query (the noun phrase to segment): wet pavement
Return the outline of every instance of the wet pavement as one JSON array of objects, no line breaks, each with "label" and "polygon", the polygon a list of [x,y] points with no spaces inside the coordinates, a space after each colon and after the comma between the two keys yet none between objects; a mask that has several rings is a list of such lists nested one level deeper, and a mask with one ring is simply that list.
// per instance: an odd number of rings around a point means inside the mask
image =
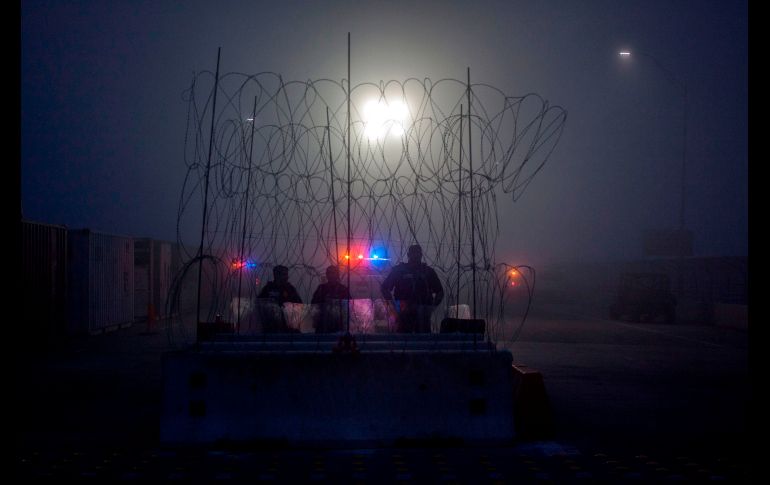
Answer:
[{"label": "wet pavement", "polygon": [[703,461],[697,457],[686,456],[664,457],[597,452],[589,453],[550,442],[539,442],[511,447],[473,448],[319,450],[312,449],[235,451],[231,450],[205,450],[89,451],[32,452],[16,457],[17,472],[22,479],[58,479],[77,482],[153,481],[158,482],[191,481],[206,483],[227,481],[246,482],[261,481],[279,483],[491,483],[582,483],[726,481],[732,483],[742,483],[747,477],[742,463],[724,459]]},{"label": "wet pavement", "polygon": [[157,442],[161,387],[160,354],[170,347],[166,333],[141,324],[109,334],[70,340],[52,348],[19,348],[16,357],[16,393],[14,471],[17,479],[106,483],[118,481],[272,482],[281,483],[638,483],[723,481],[730,483],[750,482],[753,447],[749,444],[751,391],[748,360],[748,333],[744,330],[703,325],[636,324],[572,316],[566,311],[540,310],[528,319],[515,342],[505,342],[516,362],[541,371],[550,402],[553,430],[534,439],[497,447],[445,446],[363,449],[256,446],[235,449],[163,447]]}]

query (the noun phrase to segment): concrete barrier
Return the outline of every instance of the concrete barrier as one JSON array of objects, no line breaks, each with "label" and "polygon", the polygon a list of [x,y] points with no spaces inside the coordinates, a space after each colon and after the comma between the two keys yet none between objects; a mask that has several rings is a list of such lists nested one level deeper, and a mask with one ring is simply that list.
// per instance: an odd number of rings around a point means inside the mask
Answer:
[{"label": "concrete barrier", "polygon": [[[450,339],[448,346],[437,345],[434,338],[417,340],[408,350],[389,350],[370,342],[360,352],[309,351],[307,345],[298,345],[296,352],[284,349],[244,350],[244,343],[230,348],[222,342],[189,350],[166,353],[163,359],[163,399],[160,435],[162,443],[177,444],[272,442],[295,444],[393,445],[405,441],[442,441],[493,444],[510,442],[514,439],[512,356],[508,351],[482,350],[456,350],[462,339]],[[292,336],[294,342],[303,340]]]}]

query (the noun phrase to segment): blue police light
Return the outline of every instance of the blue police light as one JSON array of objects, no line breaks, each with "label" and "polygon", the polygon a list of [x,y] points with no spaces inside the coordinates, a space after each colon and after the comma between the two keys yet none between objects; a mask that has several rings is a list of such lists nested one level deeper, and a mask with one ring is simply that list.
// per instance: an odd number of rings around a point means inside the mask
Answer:
[{"label": "blue police light", "polygon": [[381,261],[389,261],[389,259],[380,255],[384,252],[383,248],[373,248],[370,252],[370,257],[364,259],[373,263],[374,264]]},{"label": "blue police light", "polygon": [[248,270],[257,268],[257,263],[251,260],[242,260],[234,259],[231,264],[231,268],[234,270]]}]

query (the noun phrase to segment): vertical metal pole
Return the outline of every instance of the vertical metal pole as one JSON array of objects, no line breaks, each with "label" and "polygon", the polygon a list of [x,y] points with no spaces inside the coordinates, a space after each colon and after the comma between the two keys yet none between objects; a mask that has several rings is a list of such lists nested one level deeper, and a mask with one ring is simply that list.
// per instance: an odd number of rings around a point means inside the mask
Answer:
[{"label": "vertical metal pole", "polygon": [[468,66],[467,71],[467,98],[469,107],[468,112],[469,119],[468,126],[469,164],[471,217],[471,244],[472,270],[473,314],[473,319],[476,319],[476,277],[475,244],[475,226],[474,203],[473,180],[472,148],[471,127],[471,94],[470,69]]},{"label": "vertical metal pole", "polygon": [[456,313],[455,318],[459,318],[460,277],[461,273],[461,231],[462,209],[462,167],[463,145],[463,107],[461,103],[460,108],[460,127],[459,131],[460,135],[459,150],[458,188],[458,239],[457,262],[457,274]]},{"label": "vertical metal pole", "polygon": [[683,100],[683,114],[684,118],[683,123],[682,161],[681,174],[681,193],[680,216],[679,220],[680,224],[680,229],[684,230],[685,224],[685,188],[686,166],[687,131],[688,105],[688,97],[686,84],[683,87],[684,91]]},{"label": "vertical metal pole", "polygon": [[[239,264],[244,263],[244,255],[247,221],[249,194],[252,171],[252,165],[254,132],[256,121],[256,116],[257,96],[255,96],[253,110],[251,126],[251,133],[250,146],[248,158],[248,172],[244,206],[242,238],[239,256]],[[239,269],[238,288],[238,304],[236,328],[236,333],[239,334],[240,325],[242,302],[241,304],[242,278],[244,265]]]},{"label": "vertical metal pole", "polygon": [[684,250],[685,210],[685,199],[686,159],[687,135],[688,103],[688,98],[687,87],[683,80],[682,84],[683,92],[683,129],[682,152],[681,177],[680,184],[680,194],[679,235],[679,250],[678,287],[678,293],[680,298],[684,298]]},{"label": "vertical metal pole", "polygon": [[218,78],[220,62],[221,47],[218,48],[217,62],[212,110],[209,146],[207,162],[205,174],[204,195],[203,214],[202,220],[200,244],[198,253],[199,263],[197,297],[196,325],[200,322],[202,271],[202,262],[204,238],[206,230],[207,208],[208,192],[210,168],[211,157],[213,145],[215,120],[216,114],[216,105],[218,86]]},{"label": "vertical metal pole", "polygon": [[334,188],[333,156],[331,146],[330,127],[329,110],[327,105],[326,109],[327,129],[329,147],[329,168],[330,172],[331,194],[333,214],[334,235],[335,241],[335,249],[336,265],[339,266],[339,257],[338,236],[337,229],[336,208],[336,204]]},{"label": "vertical metal pole", "polygon": [[[352,86],[351,82],[350,51],[351,49],[350,32],[348,32],[348,49],[347,78],[348,82],[347,97],[347,219],[347,246],[346,250],[347,260],[347,285],[350,290],[350,281],[351,261],[350,254],[351,232],[351,148],[351,111],[350,107]],[[352,301],[349,301],[347,315],[347,333],[349,333],[351,307]]]},{"label": "vertical metal pole", "polygon": [[684,295],[684,253],[685,249],[684,245],[685,211],[685,190],[686,168],[687,125],[688,113],[688,95],[686,82],[677,76],[660,62],[657,58],[646,52],[639,52],[639,54],[649,58],[667,77],[669,81],[681,88],[683,97],[683,128],[682,155],[680,188],[679,233],[677,238],[678,250],[678,262],[676,292],[681,299]]}]

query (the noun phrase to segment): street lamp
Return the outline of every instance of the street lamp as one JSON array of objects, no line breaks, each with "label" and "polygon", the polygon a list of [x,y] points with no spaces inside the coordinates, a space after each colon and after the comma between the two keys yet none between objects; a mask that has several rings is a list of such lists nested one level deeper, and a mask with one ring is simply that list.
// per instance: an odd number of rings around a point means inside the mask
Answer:
[{"label": "street lamp", "polygon": [[[687,85],[683,79],[677,76],[669,69],[662,64],[653,56],[645,52],[637,51],[636,54],[649,58],[666,76],[668,80],[678,87],[681,91],[682,97],[683,121],[682,156],[681,165],[680,194],[679,233],[677,240],[679,257],[678,294],[682,297],[683,289],[683,263],[685,247],[684,233],[685,223],[685,192],[687,133],[688,103]],[[623,59],[630,59],[632,54],[630,51],[620,51],[619,56]]]}]

